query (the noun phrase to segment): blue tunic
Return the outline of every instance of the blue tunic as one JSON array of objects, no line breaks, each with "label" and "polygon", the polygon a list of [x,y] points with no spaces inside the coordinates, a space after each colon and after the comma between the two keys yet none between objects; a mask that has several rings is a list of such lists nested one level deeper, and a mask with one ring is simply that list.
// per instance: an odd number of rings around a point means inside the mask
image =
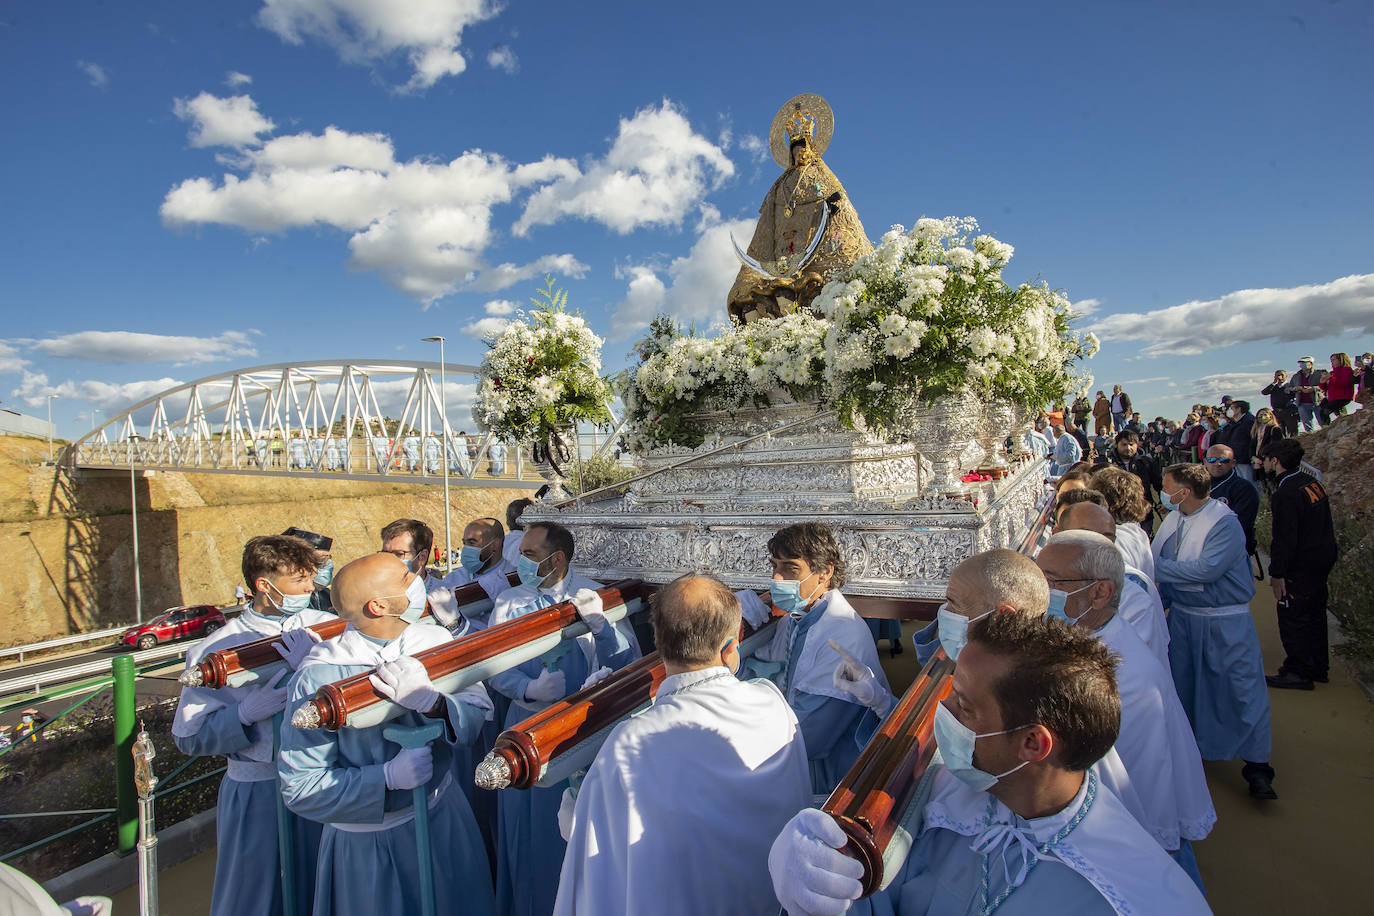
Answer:
[{"label": "blue tunic", "polygon": [[1171,608],[1168,620],[1170,639],[1168,655],[1176,690],[1194,731],[1202,758],[1209,760],[1269,761],[1272,745],[1269,701],[1257,631],[1250,613],[1207,613],[1216,610],[1247,605],[1254,593],[1254,582],[1245,548],[1245,536],[1237,518],[1229,513],[1209,530],[1198,560],[1178,561],[1180,534],[1169,535],[1160,545],[1155,567],[1163,602]]},{"label": "blue tunic", "polygon": [[[497,909],[504,916],[547,916],[553,911],[561,866],[567,848],[558,828],[557,817],[564,786],[554,786],[499,790],[497,801]],[[564,640],[557,650],[489,678],[488,685],[511,701],[504,723],[510,728],[540,711],[544,704],[532,704],[524,698],[527,687],[546,667],[564,672],[567,696],[579,690],[592,669],[576,640]],[[635,659],[633,647],[616,625],[608,625],[594,638],[596,666],[617,670]]]},{"label": "blue tunic", "polygon": [[[368,916],[379,913],[419,913],[420,883],[414,820],[371,832],[342,831],[333,824],[381,826],[384,816],[412,808],[412,791],[387,790],[383,767],[401,748],[383,737],[384,725],[337,730],[297,729],[288,724],[283,727],[279,766],[286,803],[294,812],[326,825],[321,839],[315,883],[314,916]],[[496,912],[489,867],[478,829],[463,792],[452,784],[453,748],[471,743],[481,731],[484,717],[477,709],[450,699],[447,704],[448,728],[430,745],[435,765],[429,785],[431,842],[436,898],[442,907],[460,906],[463,913],[484,916]],[[321,686],[368,670],[363,667],[308,663],[293,678],[287,717]],[[419,726],[436,720],[409,711],[388,725]]]},{"label": "blue tunic", "polygon": [[[278,791],[276,778],[242,781],[226,776],[220,783],[216,813],[217,859],[211,903],[211,916],[279,916],[284,912],[278,847],[277,806]],[[186,755],[223,756],[249,767],[262,766],[239,754],[260,741],[272,726],[272,719],[245,727],[241,724],[236,703],[205,714],[195,735],[174,737],[175,745]],[[296,885],[296,913],[308,913],[312,907],[314,871],[322,826],[292,815]]]},{"label": "blue tunic", "polygon": [[[798,719],[806,747],[814,794],[827,794],[832,791],[857,759],[863,747],[860,732],[866,718],[876,720],[876,714],[859,703],[811,693],[798,689],[790,705]],[[805,645],[808,631],[822,618],[826,601],[817,602],[793,627],[789,639],[787,662],[780,679],[780,687],[785,696],[792,696],[788,688],[798,675],[798,662]]]}]

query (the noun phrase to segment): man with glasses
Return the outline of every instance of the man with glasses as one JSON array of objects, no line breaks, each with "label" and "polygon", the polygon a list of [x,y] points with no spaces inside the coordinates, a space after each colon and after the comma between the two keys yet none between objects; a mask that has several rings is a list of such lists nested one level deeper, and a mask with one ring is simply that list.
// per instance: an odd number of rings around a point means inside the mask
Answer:
[{"label": "man with glasses", "polygon": [[1256,556],[1256,540],[1254,527],[1259,507],[1259,495],[1253,484],[1242,476],[1241,469],[1232,447],[1224,445],[1214,445],[1208,449],[1203,463],[1211,480],[1210,497],[1229,506],[1239,519],[1244,534],[1247,555]]},{"label": "man with glasses", "polygon": [[416,519],[400,518],[385,526],[381,532],[381,552],[390,554],[402,562],[408,571],[417,576],[423,583],[430,611],[435,621],[453,631],[461,622],[451,588],[444,579],[433,572],[425,565],[433,544],[433,531],[427,524]]}]

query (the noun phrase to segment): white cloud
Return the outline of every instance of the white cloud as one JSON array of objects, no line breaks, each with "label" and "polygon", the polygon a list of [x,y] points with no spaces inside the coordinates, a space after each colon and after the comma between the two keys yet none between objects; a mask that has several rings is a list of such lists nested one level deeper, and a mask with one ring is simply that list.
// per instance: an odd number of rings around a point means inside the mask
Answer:
[{"label": "white cloud", "polygon": [[413,72],[409,80],[397,90],[404,92],[425,90],[441,78],[463,72],[467,62],[459,50],[463,29],[499,14],[501,5],[487,0],[265,0],[257,21],[289,44],[298,45],[311,38],[331,47],[345,62],[372,66],[403,53]]},{"label": "white cloud", "polygon": [[489,67],[502,70],[510,75],[518,71],[519,63],[515,54],[507,45],[497,45],[489,51],[486,61]]},{"label": "white cloud", "polygon": [[517,265],[508,262],[483,270],[468,284],[468,288],[478,292],[496,292],[550,273],[560,277],[583,278],[590,268],[571,254],[545,255],[525,265]]},{"label": "white cloud", "polygon": [[226,174],[219,183],[207,177],[187,179],[169,191],[160,209],[164,224],[174,227],[214,224],[233,226],[256,234],[322,225],[348,232],[352,268],[378,271],[393,287],[428,304],[465,284],[476,291],[492,292],[550,271],[581,278],[588,268],[571,255],[549,255],[525,265],[504,264],[489,269],[481,255],[492,242],[491,210],[524,189],[578,174],[573,161],[548,157],[533,163],[513,164],[496,155],[473,149],[446,163],[420,158],[397,162],[391,141],[385,134],[356,134],[330,126],[321,134],[303,133],[273,138],[254,150],[244,150],[228,163],[247,174]]},{"label": "white cloud", "polygon": [[1161,377],[1155,377],[1127,380],[1120,382],[1121,385],[1141,385],[1162,382],[1167,382],[1172,380],[1172,376],[1165,376]]},{"label": "white cloud", "polygon": [[236,331],[227,331],[215,337],[172,336],[122,331],[83,331],[51,338],[25,341],[31,349],[52,357],[96,362],[127,363],[170,362],[177,366],[203,362],[252,357],[258,353],[248,333]]},{"label": "white cloud", "polygon": [[86,76],[92,86],[102,90],[108,86],[109,78],[106,70],[100,65],[82,60],[78,60],[76,65]]},{"label": "white cloud", "polygon": [[0,373],[10,373],[19,371],[29,364],[28,360],[22,358],[17,348],[7,341],[0,340]]},{"label": "white cloud", "polygon": [[252,76],[236,71],[228,71],[224,81],[225,85],[232,89],[235,89],[252,83]]},{"label": "white cloud", "polygon": [[56,385],[49,385],[46,374],[24,372],[20,386],[12,391],[12,396],[21,399],[28,407],[38,407],[44,404],[48,395],[56,395],[64,400],[81,400],[105,411],[121,411],[162,391],[182,385],[182,381],[166,377],[159,379],[116,384],[95,380],[74,381],[68,380]]},{"label": "white cloud", "polygon": [[621,119],[618,134],[605,158],[593,161],[584,168],[532,193],[512,231],[523,236],[534,226],[552,224],[566,217],[596,220],[622,235],[645,225],[677,225],[704,197],[734,173],[734,165],[719,147],[695,132],[678,108],[666,100],[660,106],[639,111],[630,119]]},{"label": "white cloud", "polygon": [[738,146],[755,161],[762,162],[771,158],[771,152],[767,143],[759,136],[752,134],[747,134],[740,138]]},{"label": "white cloud", "polygon": [[483,308],[487,315],[496,316],[504,316],[512,314],[519,306],[516,302],[509,300],[493,300],[484,304]]},{"label": "white cloud", "polygon": [[1235,344],[1271,340],[1283,343],[1309,341],[1351,333],[1374,333],[1374,274],[1348,276],[1324,284],[1300,286],[1286,289],[1249,289],[1232,292],[1211,300],[1190,302],[1144,313],[1125,313],[1106,316],[1091,328],[1104,340],[1122,341],[1137,340],[1149,342],[1141,349],[1141,356],[1192,355]]},{"label": "white cloud", "polygon": [[172,108],[177,117],[192,124],[187,138],[193,147],[227,146],[237,148],[256,145],[260,142],[258,135],[271,132],[276,125],[259,112],[255,102],[250,96],[240,95],[222,98],[203,92],[192,99],[177,98]]},{"label": "white cloud", "polygon": [[509,326],[512,321],[508,318],[489,316],[474,321],[461,328],[464,333],[476,338],[485,338],[499,334]]},{"label": "white cloud", "polygon": [[1071,309],[1076,316],[1080,318],[1090,316],[1098,312],[1102,304],[1100,299],[1094,298],[1087,298],[1071,303]]},{"label": "white cloud", "polygon": [[1273,380],[1273,372],[1227,372],[1209,375],[1193,380],[1187,390],[1187,397],[1196,398],[1203,403],[1218,403],[1222,395],[1230,395],[1234,398],[1250,401],[1253,405],[1260,397],[1259,392]]},{"label": "white cloud", "polygon": [[754,220],[721,221],[714,208],[706,207],[698,228],[699,236],[687,255],[673,260],[666,271],[669,282],[665,283],[654,268],[644,265],[634,265],[617,272],[617,276],[629,279],[626,296],[615,308],[609,340],[627,340],[660,313],[667,313],[682,323],[717,324],[728,321],[725,300],[740,266],[730,241],[731,232],[738,238],[750,238],[754,228]]}]

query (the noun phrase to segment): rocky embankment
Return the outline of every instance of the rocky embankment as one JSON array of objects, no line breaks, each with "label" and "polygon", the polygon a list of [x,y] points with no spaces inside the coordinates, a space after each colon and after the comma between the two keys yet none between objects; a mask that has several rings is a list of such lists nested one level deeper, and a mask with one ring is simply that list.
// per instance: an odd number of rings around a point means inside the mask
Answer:
[{"label": "rocky embankment", "polygon": [[[243,542],[254,535],[281,532],[292,524],[333,536],[336,565],[378,548],[378,529],[395,518],[409,516],[428,522],[442,539],[444,512],[442,486],[159,472],[136,478],[141,582],[144,616],[182,604],[233,602]],[[70,478],[45,465],[47,441],[0,435],[0,579],[8,609],[0,646],[20,644],[127,623],[135,618],[130,478],[127,474],[107,472]],[[453,487],[450,501],[455,543],[466,519],[487,515],[504,518],[504,505],[527,492],[513,489]]]}]

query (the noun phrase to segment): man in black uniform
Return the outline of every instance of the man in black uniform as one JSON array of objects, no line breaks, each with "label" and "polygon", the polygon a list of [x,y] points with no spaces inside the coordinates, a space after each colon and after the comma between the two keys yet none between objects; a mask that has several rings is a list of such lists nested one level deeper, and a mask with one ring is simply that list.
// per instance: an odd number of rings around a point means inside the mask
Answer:
[{"label": "man in black uniform", "polygon": [[[1111,465],[1133,473],[1141,480],[1147,504],[1153,506],[1158,505],[1158,494],[1162,488],[1162,475],[1160,464],[1153,458],[1140,450],[1140,437],[1131,429],[1124,429],[1116,435],[1114,444],[1108,455],[1108,461]],[[1147,533],[1152,533],[1154,516],[1152,512],[1140,523]]]},{"label": "man in black uniform", "polygon": [[1225,445],[1212,445],[1207,451],[1204,461],[1206,469],[1211,478],[1210,496],[1223,502],[1237,515],[1246,538],[1246,552],[1251,556],[1256,556],[1256,540],[1254,528],[1259,506],[1259,495],[1252,484],[1242,478],[1237,472],[1237,461],[1233,449]]},{"label": "man in black uniform", "polygon": [[1277,482],[1271,501],[1273,520],[1270,569],[1271,585],[1278,604],[1278,631],[1287,656],[1277,674],[1265,678],[1271,687],[1312,690],[1314,681],[1325,683],[1328,679],[1328,655],[1326,609],[1328,595],[1327,578],[1337,559],[1337,547],[1328,498],[1320,482],[1300,468],[1304,450],[1297,439],[1283,439],[1270,446],[1264,463]]}]

